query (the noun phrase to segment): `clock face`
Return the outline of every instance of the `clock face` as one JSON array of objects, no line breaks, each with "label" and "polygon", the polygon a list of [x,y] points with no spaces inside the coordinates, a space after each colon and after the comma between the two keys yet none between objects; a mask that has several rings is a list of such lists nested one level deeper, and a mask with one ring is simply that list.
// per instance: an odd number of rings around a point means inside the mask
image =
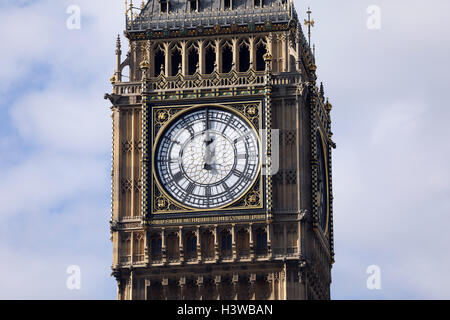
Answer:
[{"label": "clock face", "polygon": [[226,206],[243,196],[255,181],[260,170],[259,141],[256,133],[252,126],[237,114],[229,109],[214,107],[196,107],[182,114],[166,126],[156,145],[155,160],[155,167],[156,175],[160,185],[170,197],[183,206],[196,209],[212,209]]},{"label": "clock face", "polygon": [[324,147],[320,133],[318,131],[316,141],[318,160],[318,188],[317,192],[318,196],[318,211],[319,223],[323,231],[326,231],[328,214],[328,187],[327,176],[326,161],[325,156]]}]

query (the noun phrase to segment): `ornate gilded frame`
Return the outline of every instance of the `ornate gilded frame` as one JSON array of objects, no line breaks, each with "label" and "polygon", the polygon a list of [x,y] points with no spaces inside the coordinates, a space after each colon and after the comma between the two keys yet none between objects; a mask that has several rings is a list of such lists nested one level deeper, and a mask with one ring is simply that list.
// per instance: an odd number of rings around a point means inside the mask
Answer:
[{"label": "ornate gilded frame", "polygon": [[[217,212],[219,210],[224,213],[231,211],[235,214],[237,210],[261,210],[265,208],[264,179],[262,167],[263,159],[263,147],[261,141],[261,129],[263,129],[263,113],[264,115],[263,102],[260,100],[253,101],[231,102],[209,103],[182,105],[175,105],[153,106],[151,109],[151,124],[152,158],[150,180],[151,206],[150,211],[151,215],[180,214]],[[193,109],[208,106],[227,109],[236,113],[249,123],[255,131],[257,135],[260,149],[260,164],[259,173],[255,180],[242,196],[224,207],[211,209],[198,209],[186,207],[171,198],[164,189],[160,186],[156,175],[154,163],[156,147],[158,143],[159,135],[163,133],[167,126],[181,114]]]}]

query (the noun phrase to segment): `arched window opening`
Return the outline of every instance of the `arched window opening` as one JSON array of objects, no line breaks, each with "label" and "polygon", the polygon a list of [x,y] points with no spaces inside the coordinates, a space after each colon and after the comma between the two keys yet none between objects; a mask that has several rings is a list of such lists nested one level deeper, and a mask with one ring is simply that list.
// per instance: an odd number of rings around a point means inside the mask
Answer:
[{"label": "arched window opening", "polygon": [[221,257],[231,257],[232,255],[232,237],[229,231],[223,231],[221,234],[220,243],[221,253]]},{"label": "arched window opening", "polygon": [[214,245],[214,239],[213,235],[211,231],[206,231],[208,232],[203,233],[201,239],[201,250],[202,258],[207,259],[209,259],[214,258],[215,254]]},{"label": "arched window opening", "polygon": [[292,55],[290,55],[290,70],[296,70],[296,60],[294,56]]},{"label": "arched window opening", "polygon": [[179,259],[179,242],[178,235],[173,233],[167,237],[167,257],[168,261],[175,261]]},{"label": "arched window opening", "polygon": [[195,12],[199,11],[198,0],[189,0],[190,12]]},{"label": "arched window opening", "polygon": [[169,1],[167,0],[160,0],[160,12],[163,13],[168,13],[169,11]]},{"label": "arched window opening", "polygon": [[121,243],[121,255],[120,262],[123,263],[127,263],[131,262],[131,236],[129,235],[127,235],[123,237]]},{"label": "arched window opening", "polygon": [[239,71],[241,72],[245,72],[249,70],[250,66],[250,55],[249,46],[244,42],[240,45],[239,50]]},{"label": "arched window opening", "polygon": [[236,246],[237,244],[237,255],[240,257],[248,257],[250,254],[249,238],[249,234],[247,230],[243,229],[237,233]]},{"label": "arched window opening", "polygon": [[179,73],[181,73],[182,64],[182,60],[181,49],[180,49],[177,47],[176,47],[172,50],[171,61],[171,76],[175,76]]},{"label": "arched window opening", "polygon": [[122,82],[126,82],[130,81],[130,67],[127,65],[123,67],[121,71],[122,81]]},{"label": "arched window opening", "polygon": [[214,72],[216,61],[216,55],[214,47],[211,44],[206,47],[205,60],[205,72],[206,74],[210,74]]},{"label": "arched window opening", "polygon": [[256,51],[256,71],[264,71],[265,69],[265,65],[264,56],[266,53],[266,47],[264,43],[263,42],[259,42],[261,43],[258,43]]},{"label": "arched window opening", "polygon": [[154,57],[154,76],[158,76],[160,74],[164,74],[165,72],[165,54],[161,47],[157,47]]},{"label": "arched window opening", "polygon": [[148,292],[147,296],[148,296],[150,300],[162,300],[163,298],[163,288],[161,283],[160,282],[154,283],[156,282],[152,282],[152,285],[148,287],[147,288]]},{"label": "arched window opening", "polygon": [[233,54],[232,50],[231,45],[225,44],[222,48],[222,73],[228,73],[232,70],[233,58]]},{"label": "arched window opening", "polygon": [[224,3],[224,9],[232,9],[232,7],[231,0],[225,0]]},{"label": "arched window opening", "polygon": [[151,259],[154,260],[159,260],[163,257],[161,257],[162,251],[162,240],[160,236],[156,234],[154,235],[152,235],[150,241]]},{"label": "arched window opening", "polygon": [[198,69],[199,65],[199,56],[197,48],[194,46],[193,46],[189,49],[188,58],[188,73],[189,75],[193,75]]},{"label": "arched window opening", "polygon": [[267,250],[267,234],[265,230],[261,229],[258,229],[256,233],[256,250],[257,254],[265,254]]},{"label": "arched window opening", "polygon": [[143,261],[144,259],[144,237],[142,234],[138,234],[135,239],[134,244],[134,249],[133,247],[134,252],[133,253],[135,262],[136,261]]},{"label": "arched window opening", "polygon": [[197,236],[193,233],[188,233],[185,238],[186,258],[189,259],[193,259],[197,257]]},{"label": "arched window opening", "polygon": [[256,8],[260,8],[262,5],[262,1],[264,0],[254,0],[254,7]]}]

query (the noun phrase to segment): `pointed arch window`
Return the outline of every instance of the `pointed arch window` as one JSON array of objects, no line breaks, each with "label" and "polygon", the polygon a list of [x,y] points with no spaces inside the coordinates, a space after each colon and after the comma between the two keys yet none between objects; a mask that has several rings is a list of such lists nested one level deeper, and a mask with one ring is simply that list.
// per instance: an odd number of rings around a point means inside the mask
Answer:
[{"label": "pointed arch window", "polygon": [[221,47],[222,51],[222,73],[228,73],[232,70],[233,66],[233,51],[231,43],[229,41],[225,41]]},{"label": "pointed arch window", "polygon": [[208,42],[205,47],[205,74],[209,74],[213,73],[216,67],[216,51],[214,46],[212,42]]},{"label": "pointed arch window", "polygon": [[165,14],[169,13],[169,7],[170,5],[169,0],[160,0],[160,13],[167,13]]},{"label": "pointed arch window", "polygon": [[197,47],[195,44],[191,44],[188,49],[188,74],[191,75],[198,71],[199,65],[199,52]]},{"label": "pointed arch window", "polygon": [[182,54],[181,47],[177,44],[176,44],[170,49],[171,55],[171,76],[175,76],[180,73],[181,73],[182,69]]},{"label": "pointed arch window", "polygon": [[197,0],[189,0],[189,8],[190,12],[198,12],[199,10],[199,1]]},{"label": "pointed arch window", "polygon": [[244,40],[240,42],[239,47],[239,71],[241,72],[245,72],[249,70],[250,66],[250,54],[249,43]]},{"label": "pointed arch window", "polygon": [[265,65],[264,56],[267,52],[266,46],[265,42],[261,39],[256,43],[256,71],[264,71],[265,69]]},{"label": "pointed arch window", "polygon": [[165,53],[163,48],[161,47],[163,46],[157,45],[159,46],[155,47],[154,54],[154,75],[155,77],[161,74],[164,74],[165,72]]}]

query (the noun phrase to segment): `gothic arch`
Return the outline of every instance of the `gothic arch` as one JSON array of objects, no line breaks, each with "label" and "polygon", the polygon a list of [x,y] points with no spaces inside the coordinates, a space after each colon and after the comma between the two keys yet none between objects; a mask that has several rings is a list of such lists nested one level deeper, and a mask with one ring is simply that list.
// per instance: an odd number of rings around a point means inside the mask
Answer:
[{"label": "gothic arch", "polygon": [[247,72],[250,68],[250,53],[251,55],[250,48],[250,44],[248,40],[249,39],[243,39],[241,40],[240,40],[238,45],[239,57],[238,55],[239,62],[239,66],[238,71],[241,72]]},{"label": "gothic arch", "polygon": [[229,73],[233,68],[233,46],[231,41],[229,40],[222,40],[219,47],[220,48],[221,68],[221,72],[224,73]]},{"label": "gothic arch", "polygon": [[153,59],[154,63],[153,68],[153,73],[155,77],[161,74],[165,74],[165,67],[166,59],[165,55],[166,55],[164,47],[165,46],[161,43],[157,43],[153,48]]},{"label": "gothic arch", "polygon": [[170,45],[169,49],[170,63],[170,76],[175,76],[180,73],[181,75],[182,69],[182,50],[181,45],[177,42],[175,42]]},{"label": "gothic arch", "polygon": [[199,71],[199,49],[197,44],[193,42],[189,42],[186,47],[187,47],[187,66],[188,64],[187,73],[188,75],[192,75],[196,72]]}]

